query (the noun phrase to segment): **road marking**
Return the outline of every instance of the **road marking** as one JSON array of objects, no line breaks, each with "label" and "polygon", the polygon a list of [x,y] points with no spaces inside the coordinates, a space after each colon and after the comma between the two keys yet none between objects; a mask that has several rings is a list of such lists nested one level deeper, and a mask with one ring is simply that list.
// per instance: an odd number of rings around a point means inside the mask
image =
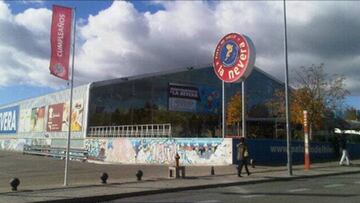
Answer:
[{"label": "road marking", "polygon": [[217,200],[205,200],[203,201],[199,201],[196,203],[218,203],[222,201]]},{"label": "road marking", "polygon": [[329,188],[340,187],[344,186],[344,184],[330,184],[328,185],[324,185],[325,188]]},{"label": "road marking", "polygon": [[307,188],[300,188],[296,189],[288,190],[290,192],[300,192],[310,190]]},{"label": "road marking", "polygon": [[240,197],[244,198],[252,198],[266,196],[264,195],[245,195]]},{"label": "road marking", "polygon": [[355,181],[357,182],[353,182],[356,184],[360,184],[360,181]]}]

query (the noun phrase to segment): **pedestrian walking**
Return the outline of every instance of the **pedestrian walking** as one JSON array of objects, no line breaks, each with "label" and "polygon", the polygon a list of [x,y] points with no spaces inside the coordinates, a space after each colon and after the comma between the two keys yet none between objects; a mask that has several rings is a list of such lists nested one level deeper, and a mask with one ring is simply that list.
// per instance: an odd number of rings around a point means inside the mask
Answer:
[{"label": "pedestrian walking", "polygon": [[347,134],[343,133],[340,135],[339,144],[340,150],[342,151],[342,155],[340,160],[339,165],[344,165],[344,161],[346,161],[346,165],[350,165],[350,161],[349,156],[347,149],[347,140],[346,135]]},{"label": "pedestrian walking", "polygon": [[237,144],[237,158],[238,162],[237,171],[238,177],[241,177],[241,174],[243,166],[245,166],[245,170],[246,170],[248,176],[251,174],[248,169],[248,164],[249,152],[248,148],[245,142],[245,138],[243,137],[240,138],[240,142],[241,143]]}]

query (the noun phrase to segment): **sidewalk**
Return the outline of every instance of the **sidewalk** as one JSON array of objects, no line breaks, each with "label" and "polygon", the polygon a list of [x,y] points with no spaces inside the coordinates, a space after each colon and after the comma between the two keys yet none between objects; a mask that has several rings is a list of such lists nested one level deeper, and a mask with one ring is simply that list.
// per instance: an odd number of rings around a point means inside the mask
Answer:
[{"label": "sidewalk", "polygon": [[235,166],[223,166],[215,167],[215,175],[210,176],[210,167],[187,167],[187,177],[184,179],[170,179],[162,177],[153,177],[152,174],[144,174],[143,181],[137,181],[133,178],[111,180],[111,173],[107,185],[100,184],[72,186],[66,187],[48,188],[33,190],[21,190],[21,186],[18,192],[4,192],[0,193],[0,202],[13,202],[11,203],[25,202],[94,202],[110,200],[126,197],[153,194],[179,191],[197,189],[259,183],[262,182],[287,180],[301,178],[308,178],[318,176],[329,176],[343,174],[360,173],[360,160],[354,160],[352,166],[338,166],[338,162],[332,162],[313,164],[310,170],[305,171],[302,165],[293,166],[293,176],[289,176],[286,167],[267,167],[261,166],[251,169],[252,174],[248,176],[244,173],[243,177],[239,178],[236,175]]}]

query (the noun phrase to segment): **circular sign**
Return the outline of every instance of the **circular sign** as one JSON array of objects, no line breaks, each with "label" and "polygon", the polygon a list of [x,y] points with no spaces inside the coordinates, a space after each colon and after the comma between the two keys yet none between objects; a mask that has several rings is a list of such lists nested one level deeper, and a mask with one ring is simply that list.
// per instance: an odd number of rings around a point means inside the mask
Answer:
[{"label": "circular sign", "polygon": [[223,37],[217,45],[215,50],[214,57],[214,70],[217,76],[222,80],[229,83],[236,82],[245,79],[251,72],[253,68],[255,60],[255,52],[253,44],[251,40],[247,36],[236,33],[230,33]]}]

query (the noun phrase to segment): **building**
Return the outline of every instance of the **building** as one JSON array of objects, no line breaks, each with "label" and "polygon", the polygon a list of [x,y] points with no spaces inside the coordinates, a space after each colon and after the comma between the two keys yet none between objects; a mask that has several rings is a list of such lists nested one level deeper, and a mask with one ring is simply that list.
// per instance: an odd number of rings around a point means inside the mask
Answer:
[{"label": "building", "polygon": [[[188,69],[176,70],[171,72],[158,74],[153,74],[93,83],[91,86],[89,110],[89,126],[109,126],[126,125],[159,124],[170,123],[173,137],[222,137],[221,132],[222,110],[222,83],[213,72],[212,67],[197,69]],[[267,121],[274,123],[276,119],[269,114],[270,109],[266,109],[265,103],[273,97],[274,91],[283,87],[283,84],[259,69],[256,68],[246,82],[247,108],[249,125]],[[241,93],[241,83],[225,84],[225,105],[237,92]],[[275,130],[271,129],[272,132],[262,133],[272,138]],[[225,133],[232,135],[232,132]],[[258,85],[260,80],[262,85]]]},{"label": "building", "polygon": [[[167,72],[96,82],[74,88],[71,122],[71,148],[85,151],[87,160],[127,163],[140,163],[169,164],[173,162],[176,153],[180,154],[182,164],[189,165],[222,165],[235,163],[234,155],[236,151],[234,144],[238,143],[235,138],[239,131],[237,124],[227,125],[226,136],[222,137],[222,83],[213,72],[212,66],[198,69],[189,68]],[[17,102],[0,107],[0,150],[22,151],[26,149],[56,149],[56,153],[63,153],[69,128],[69,89],[58,92]],[[255,139],[249,140],[249,144],[258,163],[266,163],[272,154],[280,164],[285,162],[284,140],[276,140],[284,135],[283,128],[284,120],[273,115],[276,110],[266,104],[273,98],[276,90],[284,87],[282,83],[256,67],[245,83],[248,137]],[[241,83],[224,84],[225,94],[225,107],[227,108],[230,102],[241,89]],[[334,151],[329,143],[320,143],[315,146],[318,150],[319,159],[330,158]],[[296,149],[301,161],[303,147],[303,143],[299,142]]]}]

